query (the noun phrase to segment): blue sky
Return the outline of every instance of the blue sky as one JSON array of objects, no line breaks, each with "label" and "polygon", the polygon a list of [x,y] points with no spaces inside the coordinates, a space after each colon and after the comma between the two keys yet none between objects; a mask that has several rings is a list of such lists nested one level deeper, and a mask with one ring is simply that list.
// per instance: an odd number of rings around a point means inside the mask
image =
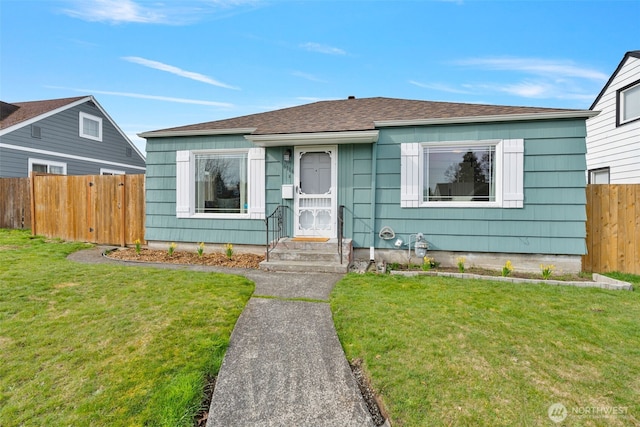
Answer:
[{"label": "blue sky", "polygon": [[154,1],[130,0],[0,0],[0,100],[14,102],[93,94],[120,127],[143,151],[145,142],[135,135],[141,132],[244,115],[322,100],[378,96],[426,100],[587,109],[627,51],[640,49],[640,0],[506,1],[346,1],[176,0]]}]

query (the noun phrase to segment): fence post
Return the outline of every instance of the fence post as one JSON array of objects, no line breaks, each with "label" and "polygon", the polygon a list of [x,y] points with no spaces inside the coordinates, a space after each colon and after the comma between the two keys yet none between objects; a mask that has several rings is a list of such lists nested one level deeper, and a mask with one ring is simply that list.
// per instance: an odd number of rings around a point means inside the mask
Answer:
[{"label": "fence post", "polygon": [[125,186],[126,180],[126,175],[119,175],[120,182],[118,184],[119,188],[121,188],[120,201],[118,204],[118,208],[120,209],[121,213],[120,217],[122,222],[121,229],[121,247],[126,247],[126,230],[127,226],[126,221],[126,184]]},{"label": "fence post", "polygon": [[37,226],[36,222],[35,203],[35,179],[37,175],[31,172],[29,177],[30,181],[30,211],[31,209],[32,234],[34,237],[37,233],[36,230]]}]

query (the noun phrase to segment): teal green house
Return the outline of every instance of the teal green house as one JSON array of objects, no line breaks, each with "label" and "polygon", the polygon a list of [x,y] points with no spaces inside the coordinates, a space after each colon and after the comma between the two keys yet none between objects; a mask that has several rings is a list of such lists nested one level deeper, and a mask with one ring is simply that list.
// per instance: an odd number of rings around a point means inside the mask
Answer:
[{"label": "teal green house", "polygon": [[147,140],[146,203],[146,239],[150,246],[165,246],[171,242],[187,247],[202,242],[212,246],[231,243],[240,250],[263,252],[268,240],[265,219],[277,209],[285,213],[284,236],[306,238],[351,239],[356,259],[399,261],[415,256],[415,246],[426,247],[428,254],[444,265],[454,264],[457,258],[464,255],[467,265],[500,266],[510,259],[516,268],[538,270],[541,263],[557,265],[560,270],[579,271],[585,250],[586,119],[598,113],[594,111],[435,102],[387,98],[350,98],[341,100],[324,101],[257,114],[142,133]]}]

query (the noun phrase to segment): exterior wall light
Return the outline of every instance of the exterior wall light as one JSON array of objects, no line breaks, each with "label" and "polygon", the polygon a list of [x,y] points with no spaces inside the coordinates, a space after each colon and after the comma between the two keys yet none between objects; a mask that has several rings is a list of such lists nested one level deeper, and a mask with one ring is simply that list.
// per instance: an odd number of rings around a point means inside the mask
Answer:
[{"label": "exterior wall light", "polygon": [[290,149],[286,149],[284,152],[283,157],[283,161],[285,162],[289,162],[291,159],[291,151]]},{"label": "exterior wall light", "polygon": [[420,258],[424,258],[426,256],[427,250],[428,245],[422,234],[423,233],[418,233],[415,244],[415,252],[416,256]]}]

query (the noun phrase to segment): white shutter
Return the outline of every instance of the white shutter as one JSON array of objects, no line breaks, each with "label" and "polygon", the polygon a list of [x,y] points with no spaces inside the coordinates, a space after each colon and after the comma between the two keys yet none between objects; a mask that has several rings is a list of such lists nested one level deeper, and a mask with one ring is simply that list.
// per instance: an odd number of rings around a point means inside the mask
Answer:
[{"label": "white shutter", "polygon": [[192,155],[190,151],[186,150],[176,152],[176,217],[181,218],[189,217],[193,214],[195,206],[194,199],[194,193],[193,189],[194,183],[194,177],[192,164]]},{"label": "white shutter", "polygon": [[248,184],[249,182],[248,212],[251,219],[265,219],[265,148],[256,147],[250,149],[248,155]]},{"label": "white shutter", "polygon": [[419,167],[419,158],[421,151],[421,143],[403,143],[401,146],[401,207],[419,207],[420,203],[420,187],[419,178],[420,174]]},{"label": "white shutter", "polygon": [[524,139],[510,139],[502,141],[503,149],[503,208],[523,208],[524,192],[523,186],[524,176]]}]

